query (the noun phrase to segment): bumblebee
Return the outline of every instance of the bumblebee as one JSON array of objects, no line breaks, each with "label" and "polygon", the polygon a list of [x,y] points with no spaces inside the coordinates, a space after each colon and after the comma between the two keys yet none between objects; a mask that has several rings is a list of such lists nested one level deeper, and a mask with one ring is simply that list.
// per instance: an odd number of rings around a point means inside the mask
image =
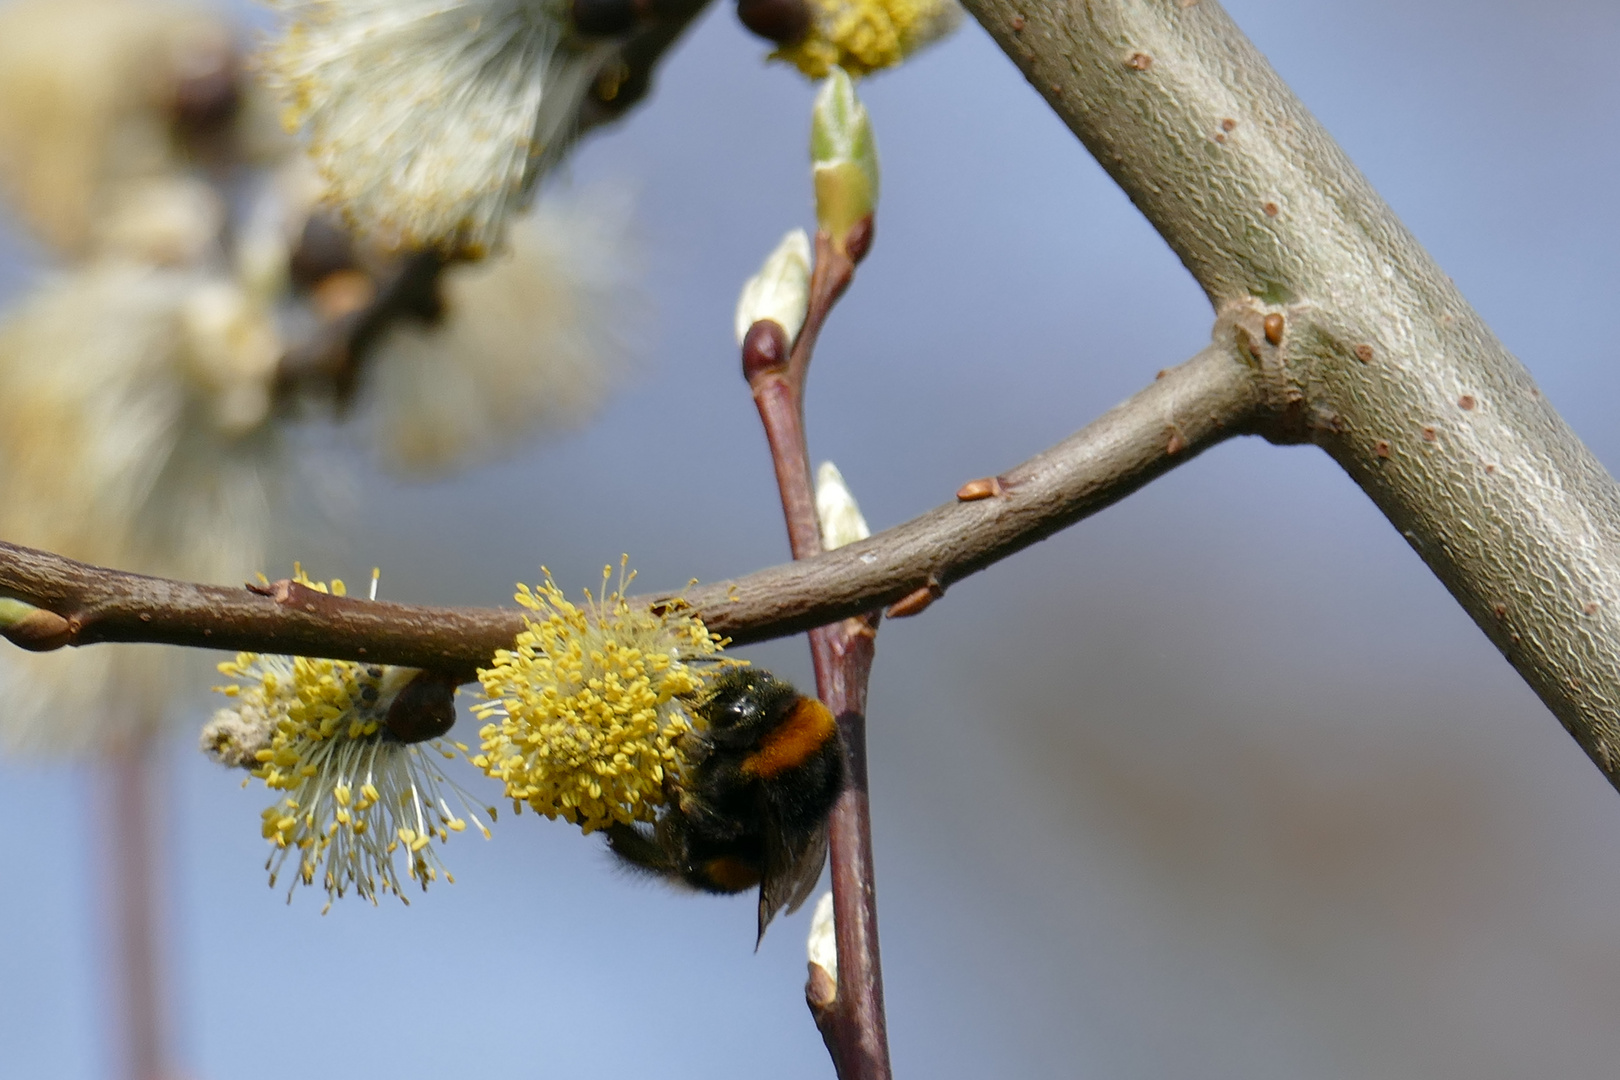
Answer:
[{"label": "bumblebee", "polygon": [[734,894],[758,886],[758,939],[778,911],[794,912],[813,891],[828,852],[827,819],[844,782],[844,757],[836,723],[826,706],[765,671],[738,667],[722,674],[694,710],[701,726],[680,741],[687,765],[681,776],[666,781],[667,806],[653,826],[615,824],[606,829],[610,848],[629,868],[704,892]]}]

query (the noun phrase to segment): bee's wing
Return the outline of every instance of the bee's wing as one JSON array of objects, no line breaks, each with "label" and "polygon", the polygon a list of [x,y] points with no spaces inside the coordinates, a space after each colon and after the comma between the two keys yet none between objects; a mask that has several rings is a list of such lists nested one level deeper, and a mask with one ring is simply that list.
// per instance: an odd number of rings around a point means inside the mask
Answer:
[{"label": "bee's wing", "polygon": [[826,859],[828,847],[828,829],[823,824],[807,833],[787,834],[777,828],[767,829],[765,839],[764,866],[760,885],[758,915],[758,943],[776,912],[784,910],[790,914],[797,910],[812,893],[819,879]]}]

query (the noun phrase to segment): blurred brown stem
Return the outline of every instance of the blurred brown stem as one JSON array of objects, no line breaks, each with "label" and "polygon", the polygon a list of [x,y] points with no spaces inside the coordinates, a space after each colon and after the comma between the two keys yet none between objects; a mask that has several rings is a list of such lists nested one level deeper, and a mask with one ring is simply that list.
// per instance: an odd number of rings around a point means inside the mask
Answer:
[{"label": "blurred brown stem", "polygon": [[[846,762],[845,784],[829,819],[829,848],[838,958],[836,993],[830,1002],[814,1002],[811,1010],[842,1080],[888,1080],[891,1074],[884,1013],[866,765],[865,718],[868,677],[874,652],[877,614],[810,629],[809,634],[819,696],[837,719]],[[823,551],[803,418],[803,391],[819,328],[854,276],[854,262],[835,251],[824,233],[818,234],[806,321],[785,364],[774,351],[765,356],[754,350],[761,338],[752,331],[745,340],[743,365],[764,427],[776,471],[792,553],[796,560],[812,558]],[[870,216],[863,225],[869,240]]]},{"label": "blurred brown stem", "polygon": [[438,278],[449,263],[434,251],[416,251],[400,256],[376,276],[376,294],[369,303],[320,326],[308,340],[287,350],[277,372],[277,394],[286,395],[312,386],[328,390],[340,407],[348,404],[356,387],[364,359],[392,325],[404,318],[428,319],[438,312]]},{"label": "blurred brown stem", "polygon": [[134,738],[113,750],[100,767],[106,770],[107,785],[100,803],[103,880],[102,902],[109,946],[106,971],[115,1020],[112,1044],[117,1073],[127,1080],[173,1080],[167,1026],[168,995],[163,970],[161,902],[158,880],[159,860],[156,794],[164,785],[155,782],[156,764],[149,739]]}]

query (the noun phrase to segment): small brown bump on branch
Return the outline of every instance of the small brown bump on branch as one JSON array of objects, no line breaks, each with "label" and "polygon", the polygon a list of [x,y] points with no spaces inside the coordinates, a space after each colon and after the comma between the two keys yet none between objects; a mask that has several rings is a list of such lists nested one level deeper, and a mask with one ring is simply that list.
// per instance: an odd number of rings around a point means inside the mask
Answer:
[{"label": "small brown bump on branch", "polygon": [[1601,608],[1601,604],[1596,601],[1590,601],[1583,605],[1583,613],[1589,616],[1596,615]]},{"label": "small brown bump on branch", "polygon": [[1375,454],[1382,459],[1386,459],[1390,457],[1391,453],[1391,447],[1389,442],[1385,440],[1377,440],[1374,445]]},{"label": "small brown bump on branch", "polygon": [[786,369],[789,357],[789,345],[786,332],[780,324],[770,319],[763,319],[751,325],[747,332],[742,347],[742,362],[744,377],[752,383],[758,377],[767,373]]},{"label": "small brown bump on branch", "polygon": [[1363,363],[1371,363],[1374,357],[1374,352],[1373,347],[1369,344],[1360,344],[1355,347],[1354,353],[1357,359]]},{"label": "small brown bump on branch", "polygon": [[875,216],[869,213],[855,223],[845,235],[843,241],[844,249],[850,260],[858,265],[870,251],[875,235]]},{"label": "small brown bump on branch", "polygon": [[1126,59],[1125,66],[1138,71],[1146,71],[1151,68],[1153,61],[1152,57],[1142,52],[1136,52]]},{"label": "small brown bump on branch", "polygon": [[1464,394],[1459,399],[1458,403],[1461,408],[1466,411],[1470,411],[1474,409],[1477,403],[1475,398],[1471,395]]},{"label": "small brown bump on branch", "polygon": [[1002,495],[1005,490],[1000,478],[996,476],[990,476],[972,480],[962,485],[956,493],[957,500],[963,502],[976,501]]},{"label": "small brown bump on branch", "polygon": [[1010,28],[1016,33],[1021,33],[1027,23],[1022,15],[1015,15],[1009,22]]},{"label": "small brown bump on branch", "polygon": [[918,615],[931,606],[933,602],[943,595],[944,590],[937,580],[931,578],[928,583],[914,590],[887,608],[885,614],[888,618],[895,619]]},{"label": "small brown bump on branch", "polygon": [[1237,126],[1237,121],[1232,118],[1224,118],[1221,122],[1221,127],[1223,131],[1229,133],[1235,130]]},{"label": "small brown bump on branch", "polygon": [[1507,606],[1501,603],[1493,605],[1492,611],[1496,618],[1501,619],[1505,619],[1507,615]]},{"label": "small brown bump on branch", "polygon": [[1424,441],[1434,443],[1437,439],[1437,432],[1435,428],[1431,426],[1426,426],[1421,429],[1421,435]]},{"label": "small brown bump on branch", "polygon": [[1274,312],[1265,316],[1263,324],[1265,338],[1272,346],[1281,346],[1285,324],[1283,316]]},{"label": "small brown bump on branch", "polygon": [[1277,203],[1268,201],[1264,204],[1262,208],[1265,214],[1269,217],[1277,217],[1280,212],[1279,207]]},{"label": "small brown bump on branch", "polygon": [[338,612],[345,606],[341,602],[343,598],[317,590],[291,579],[280,579],[265,585],[248,582],[247,587],[250,592],[269,597],[279,605],[295,608],[310,613],[330,614]]},{"label": "small brown bump on branch", "polygon": [[1166,445],[1166,454],[1173,456],[1182,452],[1186,447],[1186,442],[1179,430],[1172,430],[1168,441]]}]

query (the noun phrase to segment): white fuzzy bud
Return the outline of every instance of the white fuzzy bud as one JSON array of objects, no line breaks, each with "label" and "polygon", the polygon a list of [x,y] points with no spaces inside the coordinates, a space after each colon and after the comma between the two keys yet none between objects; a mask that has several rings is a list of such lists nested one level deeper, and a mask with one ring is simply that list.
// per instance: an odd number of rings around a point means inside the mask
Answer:
[{"label": "white fuzzy bud", "polygon": [[853,496],[836,466],[830,461],[822,464],[817,471],[816,508],[824,550],[831,550],[870,537],[870,530]]},{"label": "white fuzzy bud", "polygon": [[789,231],[764,262],[759,272],[745,283],[736,308],[735,327],[738,344],[742,344],[751,326],[762,320],[775,321],[784,329],[790,347],[802,328],[808,308],[811,267],[810,239],[803,228]]},{"label": "white fuzzy bud", "polygon": [[833,896],[829,890],[818,899],[812,918],[807,944],[807,954],[810,963],[822,968],[836,981],[838,964]]}]

